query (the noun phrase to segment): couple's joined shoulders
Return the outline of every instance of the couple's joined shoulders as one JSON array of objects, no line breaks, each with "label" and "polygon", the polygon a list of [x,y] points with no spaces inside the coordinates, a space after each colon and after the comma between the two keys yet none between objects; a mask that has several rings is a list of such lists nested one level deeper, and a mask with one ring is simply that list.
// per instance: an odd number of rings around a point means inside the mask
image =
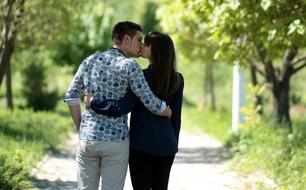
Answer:
[{"label": "couple's joined shoulders", "polygon": [[118,55],[114,55],[110,54],[109,50],[102,52],[97,52],[90,55],[85,58],[82,63],[87,64],[93,63],[99,61],[107,60],[108,61],[114,61],[118,64],[121,64],[122,66],[129,67],[140,67],[136,60],[128,58],[124,56]]}]

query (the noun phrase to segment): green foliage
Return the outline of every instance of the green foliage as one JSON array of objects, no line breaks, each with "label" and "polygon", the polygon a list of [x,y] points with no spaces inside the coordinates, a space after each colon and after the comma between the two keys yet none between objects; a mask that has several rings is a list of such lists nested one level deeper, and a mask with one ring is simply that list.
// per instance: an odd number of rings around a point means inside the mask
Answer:
[{"label": "green foliage", "polygon": [[145,9],[145,10],[142,16],[142,24],[143,32],[145,35],[149,32],[155,30],[160,30],[159,22],[156,18],[156,11],[158,7],[158,5],[156,3],[152,2],[148,1],[150,2],[146,2]]},{"label": "green foliage", "polygon": [[16,153],[13,158],[7,158],[9,157],[5,154],[0,154],[0,186],[2,190],[9,190],[13,189],[20,190],[31,187],[31,183],[28,180],[28,175],[29,175],[28,171],[24,166],[24,165],[21,154]]},{"label": "green foliage", "polygon": [[207,105],[203,103],[203,96],[204,92],[203,88],[204,68],[205,65],[200,62],[192,62],[192,65],[189,60],[183,57],[179,57],[178,62],[178,71],[182,73],[185,81],[183,102],[182,125],[182,130],[192,131],[196,133],[206,133],[221,141],[225,141],[226,137],[229,133],[231,122],[231,112],[230,114],[231,106],[230,102],[231,98],[231,78],[232,68],[225,64],[221,64],[215,65],[215,76],[218,82],[215,87],[216,95],[216,100],[217,98],[219,108],[217,112],[209,111]]},{"label": "green foliage", "polygon": [[[182,56],[178,56],[178,71],[182,73],[184,77],[185,81],[184,93],[185,103],[190,102],[191,105],[194,105],[199,108],[204,108],[208,105],[204,101],[204,87],[205,65],[200,61],[192,61]],[[215,90],[216,102],[218,109],[230,111],[231,109],[231,101],[232,91],[231,87],[232,81],[232,69],[230,65],[220,63],[214,65]]]},{"label": "green foliage", "polygon": [[182,129],[188,131],[195,133],[204,133],[210,135],[215,138],[221,141],[222,142],[224,142],[230,131],[231,117],[230,113],[224,110],[224,111],[213,112],[206,109],[198,109],[194,107],[189,107],[185,104],[183,105],[184,107],[182,117]]},{"label": "green foliage", "polygon": [[177,68],[178,66],[178,71],[181,72],[185,80],[184,93],[185,100],[189,99],[188,100],[195,104],[196,108],[197,107],[199,102],[203,102],[203,101],[204,92],[202,88],[200,88],[204,86],[203,82],[204,74],[204,65],[200,63],[195,63],[191,65],[189,63],[186,59],[182,58],[181,60],[179,57]]},{"label": "green foliage", "polygon": [[207,22],[203,22],[203,18],[198,16],[197,12],[188,4],[194,2],[192,1],[177,0],[175,1],[164,2],[163,6],[160,7],[157,12],[157,17],[160,21],[161,27],[173,37],[177,47],[182,53],[185,57],[193,61],[196,60],[200,60],[206,62],[210,62],[213,60],[213,56],[215,52],[215,45],[208,39],[210,35],[209,26]]},{"label": "green foliage", "polygon": [[47,112],[34,112],[30,110],[21,110],[15,109],[13,112],[8,110],[1,110],[0,115],[0,135],[1,143],[0,150],[1,154],[0,159],[0,187],[8,187],[6,189],[25,189],[30,183],[28,182],[29,172],[37,163],[48,150],[56,151],[59,143],[66,138],[71,130],[68,124],[72,122],[67,116],[67,114],[59,114]]},{"label": "green foliage", "polygon": [[306,131],[304,128],[305,119],[303,122],[294,122],[295,129],[293,134],[290,134],[285,130],[268,123],[269,122],[262,123],[255,128],[244,128],[238,133],[233,134],[227,141],[226,145],[230,148],[234,156],[233,164],[235,168],[248,173],[255,172],[258,170],[264,171],[266,175],[274,180],[281,190],[294,189],[306,189],[306,159],[305,161],[306,153],[305,149],[306,145]]},{"label": "green foliage", "polygon": [[276,102],[282,102],[279,104],[274,104],[274,115],[276,122],[290,121],[290,116],[287,105],[288,99],[282,99],[280,94],[289,92],[286,88],[286,84],[290,83],[291,76],[299,72],[306,66],[305,61],[305,55],[306,39],[304,34],[306,25],[306,3],[302,0],[293,1],[287,0],[282,1],[276,0],[272,0],[258,1],[254,0],[246,1],[239,0],[225,1],[200,0],[196,1],[182,0],[169,1],[165,0],[163,6],[158,11],[159,19],[161,19],[161,26],[175,37],[175,41],[178,45],[180,51],[192,61],[201,60],[204,62],[211,62],[215,59],[224,61],[231,64],[237,62],[246,65],[252,63],[256,69],[257,74],[261,74],[270,87],[270,93]]},{"label": "green foliage", "polygon": [[8,110],[1,110],[0,117],[0,138],[3,139],[2,144],[0,148],[0,152],[5,152],[14,153],[16,149],[21,149],[29,153],[26,157],[30,157],[34,155],[39,154],[48,149],[55,150],[57,145],[60,140],[67,136],[69,129],[67,123],[71,122],[69,118],[59,115],[55,113],[47,112],[34,112],[30,110],[16,110],[12,112]]},{"label": "green foliage", "polygon": [[284,51],[294,45],[300,48],[305,47],[305,25],[306,13],[305,15],[306,4],[301,0],[295,1],[294,3],[289,0],[281,1],[268,0],[262,1],[241,1],[237,0],[229,1],[217,1],[205,0],[193,1],[175,0],[177,1],[164,2],[164,6],[159,10],[159,16],[163,28],[178,37],[178,42],[186,43],[186,51],[189,44],[194,47],[193,51],[200,51],[204,52],[213,47],[215,48],[215,58],[222,58],[230,62],[237,60],[243,60],[249,56],[256,56],[256,46],[261,44],[268,50],[270,58],[274,58],[279,56],[283,56]]},{"label": "green foliage", "polygon": [[86,1],[82,0],[77,1],[71,0],[67,0],[63,1],[59,0],[46,1],[34,0],[29,1],[25,1],[24,8],[24,14],[20,20],[21,22],[17,29],[18,33],[18,42],[16,45],[18,49],[41,48],[46,48],[46,50],[51,47],[58,42],[67,38],[67,34],[73,30],[74,20],[75,15],[78,15],[83,6]]},{"label": "green foliage", "polygon": [[114,12],[113,8],[108,7],[104,2],[96,2],[95,6],[88,4],[84,5],[84,8],[80,12],[80,14],[76,15],[73,21],[73,30],[68,34],[66,39],[59,42],[56,46],[54,55],[54,59],[57,64],[62,65],[73,65],[76,70],[83,59],[99,50],[101,51],[111,47],[111,25],[113,21],[114,17]]},{"label": "green foliage", "polygon": [[258,45],[263,45],[269,53],[269,58],[274,59],[284,55],[285,49],[289,49],[293,46],[300,48],[305,47],[305,37],[304,32],[306,15],[305,12],[306,4],[301,0],[295,1],[293,4],[290,0],[282,1],[276,1],[269,0],[261,2],[255,1],[239,1],[223,2],[220,6],[215,6],[213,16],[216,18],[210,18],[215,21],[212,24],[212,28],[214,32],[214,42],[219,44],[220,55],[226,56],[231,59],[244,59],[250,56],[256,55],[256,49]]},{"label": "green foliage", "polygon": [[[84,5],[79,14],[75,15],[71,31],[64,40],[59,41],[55,47],[53,58],[58,65],[72,65],[75,72],[83,59],[97,51],[104,51],[112,46],[112,28],[114,24],[120,21],[129,20],[136,22],[141,19],[135,18],[141,16],[142,12],[134,10],[144,8],[145,2],[135,4],[130,1],[126,1],[124,2],[115,0],[113,1],[103,1],[96,0],[84,4]],[[152,7],[148,7],[149,12],[146,15],[146,19],[150,19],[150,22],[145,19],[146,28],[155,27],[154,15],[153,11],[157,8]]]},{"label": "green foliage", "polygon": [[301,103],[301,99],[302,99],[301,95],[297,95],[296,93],[292,93],[290,97],[290,99],[293,105],[294,104],[300,104]]},{"label": "green foliage", "polygon": [[241,112],[243,115],[245,119],[244,118],[244,123],[239,126],[240,128],[251,127],[257,127],[262,122],[260,112],[262,109],[261,105],[256,105],[256,96],[262,96],[262,95],[266,88],[266,86],[258,86],[260,85],[254,86],[250,84],[248,86],[247,104],[242,108],[241,107]]},{"label": "green foliage", "polygon": [[53,90],[55,91],[48,92],[46,88],[46,80],[45,82],[46,75],[45,77],[46,68],[41,60],[37,59],[38,60],[28,60],[31,61],[29,64],[23,71],[24,76],[23,87],[23,93],[26,99],[28,107],[32,107],[35,111],[40,110],[52,110],[55,108],[59,98],[58,97],[57,91]]}]

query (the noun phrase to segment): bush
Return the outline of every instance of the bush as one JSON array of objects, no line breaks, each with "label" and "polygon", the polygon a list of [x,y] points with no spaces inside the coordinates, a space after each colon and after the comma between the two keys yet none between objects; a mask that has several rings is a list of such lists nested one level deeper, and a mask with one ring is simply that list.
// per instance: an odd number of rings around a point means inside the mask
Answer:
[{"label": "bush", "polygon": [[3,190],[10,190],[14,189],[15,190],[19,190],[27,188],[29,188],[32,186],[28,179],[29,172],[28,172],[23,163],[21,154],[15,153],[17,154],[13,157],[15,158],[8,159],[8,156],[5,154],[0,154],[0,189]]},{"label": "bush", "polygon": [[[19,148],[29,152],[33,151],[36,152],[39,148],[44,150],[48,149],[55,150],[57,145],[60,141],[60,140],[65,138],[72,127],[70,127],[71,122],[70,118],[65,115],[62,116],[55,113],[49,112],[34,112],[31,110],[16,110],[12,111],[6,110],[1,110],[0,117],[0,139],[4,141],[1,142],[3,146],[0,147],[0,153],[3,149],[8,151],[15,150]],[[36,150],[30,150],[34,148]]]},{"label": "bush", "polygon": [[27,107],[32,107],[35,111],[40,110],[54,110],[58,101],[59,97],[57,91],[52,91],[50,92],[46,90],[46,86],[45,79],[46,78],[45,73],[46,67],[38,60],[37,60],[30,62],[30,63],[23,71],[24,76],[23,85],[23,90],[22,90],[27,102]]},{"label": "bush", "polygon": [[265,175],[273,179],[282,190],[293,190],[306,189],[306,153],[305,149],[306,145],[306,138],[305,121],[299,124],[295,122],[294,125],[294,132],[290,135],[286,129],[274,126],[274,124],[263,124],[263,123],[255,128],[244,128],[238,133],[233,134],[227,141],[226,146],[229,147],[234,156],[233,165],[240,171],[251,173],[259,170],[263,171]]},{"label": "bush", "polygon": [[0,151],[1,155],[0,162],[0,189],[26,189],[25,186],[29,175],[28,171],[35,167],[37,163],[47,151],[57,151],[59,143],[66,139],[72,128],[72,123],[70,118],[65,113],[38,112],[34,112],[31,110],[21,110],[15,109],[14,111],[6,110],[0,110],[0,136],[1,142]]}]

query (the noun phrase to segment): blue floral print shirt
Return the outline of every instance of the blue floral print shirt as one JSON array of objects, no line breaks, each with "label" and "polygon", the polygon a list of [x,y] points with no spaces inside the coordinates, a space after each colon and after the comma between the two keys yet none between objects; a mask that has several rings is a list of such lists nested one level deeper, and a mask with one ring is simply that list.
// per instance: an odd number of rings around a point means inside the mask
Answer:
[{"label": "blue floral print shirt", "polygon": [[[96,53],[88,57],[82,62],[69,87],[64,98],[64,100],[68,105],[79,104],[81,96],[86,92],[92,96],[104,100],[109,99],[113,99],[117,100],[124,97],[129,87],[149,110],[154,113],[161,112],[166,106],[165,102],[157,98],[150,89],[144,77],[142,70],[138,64],[138,63],[124,56],[123,52],[120,50],[115,48],[111,48],[103,53]],[[119,117],[113,117],[97,114],[91,108],[86,108],[82,115],[82,120],[80,126],[80,139],[94,141],[122,141],[130,137],[129,136],[127,122],[127,116],[126,114]]]}]

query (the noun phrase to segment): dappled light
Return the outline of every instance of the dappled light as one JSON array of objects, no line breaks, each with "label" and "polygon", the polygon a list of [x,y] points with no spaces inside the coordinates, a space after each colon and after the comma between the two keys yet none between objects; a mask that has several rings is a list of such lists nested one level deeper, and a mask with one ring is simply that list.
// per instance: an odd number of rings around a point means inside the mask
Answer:
[{"label": "dappled light", "polygon": [[[80,139],[92,142],[120,142],[126,140],[134,150],[134,138],[142,142],[135,150],[157,157],[169,156],[170,173],[168,189],[173,190],[185,189],[232,190],[256,189],[299,190],[306,189],[306,84],[306,0],[259,1],[221,0],[149,0],[139,1],[61,0],[46,1],[36,0],[2,0],[0,4],[1,25],[0,56],[0,189],[78,189],[76,157]],[[121,21],[130,21],[139,25],[142,30],[137,29],[122,31],[113,27]],[[133,190],[129,169],[123,190]],[[90,99],[89,105],[84,103],[84,97]],[[73,113],[75,106],[80,109]]]}]

